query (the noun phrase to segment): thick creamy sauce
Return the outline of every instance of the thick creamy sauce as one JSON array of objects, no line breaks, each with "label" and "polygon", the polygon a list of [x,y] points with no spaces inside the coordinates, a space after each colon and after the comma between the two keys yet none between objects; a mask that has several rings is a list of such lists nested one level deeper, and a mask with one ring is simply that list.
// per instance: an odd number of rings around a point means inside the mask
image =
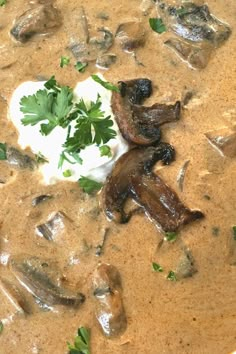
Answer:
[{"label": "thick creamy sauce", "polygon": [[[228,264],[229,240],[232,236],[232,226],[236,224],[236,159],[223,157],[209,143],[204,134],[209,131],[225,127],[236,128],[235,54],[236,50],[236,6],[234,0],[224,1],[209,0],[208,5],[214,15],[228,23],[233,31],[230,38],[215,52],[206,68],[200,71],[191,69],[163,44],[169,33],[159,36],[150,30],[147,17],[156,17],[156,12],[152,10],[150,16],[144,16],[140,8],[140,2],[135,0],[126,1],[120,0],[118,4],[103,0],[99,2],[83,0],[83,5],[87,15],[91,33],[95,33],[97,28],[105,24],[114,34],[120,22],[137,19],[144,23],[148,36],[145,46],[137,50],[137,57],[145,66],[137,65],[133,57],[122,51],[116,43],[110,50],[118,56],[117,63],[104,73],[105,79],[114,83],[121,80],[147,76],[153,82],[154,92],[149,102],[173,102],[181,98],[186,90],[194,90],[196,94],[183,111],[179,122],[162,127],[162,140],[173,144],[177,152],[176,161],[168,167],[160,168],[158,172],[188,206],[204,211],[205,219],[184,227],[180,232],[180,239],[162,254],[157,246],[162,236],[153,224],[142,215],[135,215],[129,223],[121,226],[106,222],[104,215],[98,211],[98,199],[84,195],[74,182],[60,182],[51,186],[42,185],[40,172],[17,171],[2,161],[0,165],[0,179],[7,183],[1,184],[0,203],[1,207],[0,220],[0,276],[19,286],[7,266],[8,258],[23,253],[57,261],[62,270],[67,286],[77,289],[86,295],[86,302],[79,309],[57,306],[51,311],[43,311],[34,302],[32,296],[22,289],[32,310],[30,315],[19,314],[0,291],[0,316],[5,326],[0,336],[0,354],[23,353],[67,353],[66,341],[72,342],[79,326],[91,327],[91,352],[95,354],[148,353],[154,354],[171,353],[220,353],[228,354],[236,349],[236,307],[235,303],[236,267]],[[63,14],[63,26],[49,36],[34,37],[25,44],[17,43],[8,35],[14,20],[29,7],[29,2],[22,0],[9,0],[6,7],[0,7],[0,141],[16,146],[18,138],[16,130],[7,118],[11,96],[16,87],[24,81],[48,78],[54,75],[61,84],[73,86],[98,70],[91,63],[83,74],[76,72],[72,65],[62,69],[59,65],[61,55],[71,55],[67,48],[70,35],[73,31],[74,15],[78,6],[76,1],[57,0],[56,5]],[[120,337],[112,339],[105,338],[98,327],[93,311],[94,307],[91,285],[92,273],[99,262],[112,263],[121,273],[123,289],[123,300],[128,320],[127,330]],[[174,268],[179,242],[191,250],[198,271],[193,277],[172,282],[166,280],[167,270]],[[35,233],[35,227],[47,220],[52,213],[60,211],[67,215],[69,220],[54,242],[49,242]],[[185,178],[183,192],[179,192],[176,178],[186,159],[190,161]],[[101,243],[106,226],[110,228],[103,255],[95,257],[95,248]],[[53,194],[53,198],[35,207],[31,204],[33,198],[42,194]],[[165,273],[153,273],[152,261],[160,262],[165,268]],[[106,21],[98,19],[97,13],[106,12],[110,18]],[[218,236],[213,235],[212,228],[219,228]]]}]

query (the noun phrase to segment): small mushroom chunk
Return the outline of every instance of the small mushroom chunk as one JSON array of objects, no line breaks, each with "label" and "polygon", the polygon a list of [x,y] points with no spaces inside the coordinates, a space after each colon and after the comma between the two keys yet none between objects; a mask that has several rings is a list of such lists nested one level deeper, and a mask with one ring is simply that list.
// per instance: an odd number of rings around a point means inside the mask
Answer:
[{"label": "small mushroom chunk", "polygon": [[96,270],[93,276],[93,293],[96,301],[95,312],[96,317],[101,328],[104,334],[109,337],[121,335],[126,329],[127,325],[127,320],[123,304],[122,297],[122,292],[121,279],[120,275],[118,271],[114,266],[107,264],[100,264]]},{"label": "small mushroom chunk", "polygon": [[6,279],[2,278],[0,280],[0,293],[1,293],[5,296],[8,301],[12,306],[15,312],[23,315],[32,313],[31,312],[31,310],[24,296],[21,292],[13,283]]},{"label": "small mushroom chunk", "polygon": [[152,90],[151,80],[145,79],[137,79],[124,82],[120,82],[120,93],[114,92],[112,94],[112,109],[119,128],[124,138],[129,142],[139,145],[149,145],[160,140],[160,126],[166,123],[175,121],[179,119],[181,107],[179,100],[173,105],[166,105],[157,103],[149,107],[141,106],[144,99],[150,97]]},{"label": "small mushroom chunk", "polygon": [[51,241],[55,241],[55,239],[60,232],[65,228],[65,220],[66,216],[61,212],[60,211],[58,212],[53,214],[46,223],[36,226],[36,233],[40,236],[45,238],[46,240]]},{"label": "small mushroom chunk", "polygon": [[92,46],[97,47],[95,48],[99,51],[106,52],[113,44],[113,35],[111,32],[108,28],[103,27],[98,29],[98,33],[100,36],[93,38],[90,39],[89,44]]},{"label": "small mushroom chunk", "polygon": [[42,203],[53,198],[53,196],[52,195],[44,194],[42,195],[40,195],[34,198],[33,198],[32,202],[32,206],[36,207],[37,206]]},{"label": "small mushroom chunk", "polygon": [[145,31],[141,22],[134,21],[130,21],[119,25],[119,26],[116,33],[116,38],[117,40],[120,44],[123,51],[128,52],[132,52],[136,49],[144,45],[146,40],[145,35]]},{"label": "small mushroom chunk", "polygon": [[10,268],[12,272],[21,285],[30,293],[40,301],[49,306],[58,304],[77,307],[84,302],[85,298],[83,294],[65,288],[62,284],[63,277],[57,266],[52,261],[40,259],[39,257],[27,255],[21,255],[10,258]]},{"label": "small mushroom chunk", "polygon": [[115,63],[117,59],[116,55],[112,54],[102,54],[104,55],[99,56],[96,61],[96,65],[98,68],[106,70],[110,68],[110,66],[114,64]]},{"label": "small mushroom chunk", "polygon": [[7,146],[6,151],[7,162],[13,167],[15,167],[19,169],[26,169],[33,170],[37,168],[37,164],[35,160],[28,155],[13,147],[9,146]]},{"label": "small mushroom chunk", "polygon": [[141,148],[136,148],[129,151],[118,159],[110,176],[108,176],[106,183],[102,191],[102,198],[103,208],[108,219],[112,220],[118,223],[125,223],[130,219],[131,215],[124,213],[124,206],[127,198],[131,198],[139,204],[143,209],[148,217],[156,224],[158,228],[165,232],[176,231],[183,225],[195,220],[204,217],[200,211],[193,211],[188,208],[181,202],[176,193],[165,184],[163,180],[152,172],[152,168],[157,161],[162,160],[164,164],[168,164],[174,159],[175,153],[173,147],[165,143],[161,143],[155,147]]},{"label": "small mushroom chunk", "polygon": [[219,151],[222,156],[230,157],[231,158],[236,157],[236,132],[228,128],[224,128],[213,131],[211,131],[205,134],[207,138],[211,145]]},{"label": "small mushroom chunk", "polygon": [[53,5],[51,0],[42,4],[39,4],[23,13],[20,17],[17,18],[12,29],[11,28],[11,33],[17,41],[24,42],[28,41],[33,35],[38,34],[42,34],[47,33],[56,28],[60,26],[62,22],[60,13]]},{"label": "small mushroom chunk", "polygon": [[202,46],[188,42],[175,38],[170,38],[170,39],[165,42],[165,43],[169,48],[173,49],[176,54],[182,59],[188,63],[192,68],[197,69],[203,69],[207,66],[209,61],[211,57],[212,49],[212,47],[208,45]]},{"label": "small mushroom chunk", "polygon": [[170,29],[176,34],[184,39],[189,40],[195,42],[203,42],[203,41],[211,43],[215,48],[219,47],[222,43],[228,39],[231,33],[230,27],[226,24],[222,22],[210,13],[208,6],[206,4],[198,6],[192,2],[185,2],[182,6],[178,7],[168,6],[165,11],[166,20]]}]

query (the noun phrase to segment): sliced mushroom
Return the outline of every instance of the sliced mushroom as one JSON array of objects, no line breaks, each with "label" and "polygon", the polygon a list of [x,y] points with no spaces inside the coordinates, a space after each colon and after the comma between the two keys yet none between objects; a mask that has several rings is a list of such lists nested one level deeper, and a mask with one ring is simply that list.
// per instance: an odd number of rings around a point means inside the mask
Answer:
[{"label": "sliced mushroom", "polygon": [[56,237],[65,227],[65,215],[61,212],[60,211],[58,212],[53,214],[46,223],[36,226],[36,232],[40,237],[44,237],[46,240],[50,241],[54,241]]},{"label": "sliced mushroom", "polygon": [[60,26],[62,22],[60,12],[53,6],[52,1],[47,1],[49,2],[43,4],[39,4],[23,13],[21,16],[17,18],[12,29],[11,28],[11,33],[15,39],[21,42],[25,42],[30,39],[33,35],[38,34],[42,34],[47,33],[51,30],[56,28]]},{"label": "sliced mushroom", "polygon": [[224,41],[228,39],[231,33],[230,27],[226,24],[222,22],[210,13],[208,6],[205,4],[199,6],[192,2],[184,2],[182,6],[178,7],[171,6],[165,7],[164,11],[166,18],[166,22],[171,30],[179,36],[187,40],[195,42],[201,42],[205,41],[210,43],[216,48],[220,46]]},{"label": "sliced mushroom", "polygon": [[122,49],[126,52],[132,52],[139,47],[144,45],[146,40],[145,35],[145,31],[143,26],[141,22],[134,21],[130,21],[119,25],[119,26],[116,33],[116,38],[120,44]]},{"label": "sliced mushroom", "polygon": [[69,47],[73,54],[76,60],[85,63],[93,61],[102,56],[113,44],[113,35],[109,29],[104,27],[98,29],[98,36],[91,38],[89,37],[89,33],[87,19],[85,12],[83,7],[79,7],[78,10],[76,8],[76,15],[72,19],[73,24],[72,28],[77,30],[71,34],[70,28],[67,30],[70,35],[70,42]]},{"label": "sliced mushroom", "polygon": [[192,44],[191,42],[183,41],[179,39],[175,38],[170,38],[170,39],[165,42],[165,43],[169,48],[173,49],[178,56],[189,64],[192,68],[199,69],[203,69],[207,66],[209,61],[211,57],[212,49],[212,47],[208,45],[203,46],[203,45],[200,46],[196,44]]},{"label": "sliced mushroom", "polygon": [[122,292],[121,279],[120,275],[118,271],[114,266],[107,264],[100,264],[96,270],[93,276],[93,293],[96,300],[95,314],[99,324],[104,334],[109,337],[114,336],[120,335],[126,330],[127,324],[127,320],[123,304],[122,297]]},{"label": "sliced mushroom", "polygon": [[83,294],[66,289],[61,285],[62,275],[54,263],[49,260],[40,259],[39,257],[26,255],[14,256],[10,261],[10,267],[16,278],[23,287],[30,293],[40,301],[48,305],[53,305],[58,304],[72,306],[77,306],[84,302],[85,298]]},{"label": "sliced mushroom", "polygon": [[26,169],[33,170],[37,168],[37,164],[35,160],[28,155],[27,155],[23,153],[19,150],[13,147],[9,146],[7,146],[6,150],[7,162],[12,166],[21,169]]},{"label": "sliced mushroom", "polygon": [[108,219],[112,220],[118,223],[125,223],[130,219],[130,215],[124,212],[124,205],[128,197],[133,199],[140,205],[151,220],[163,231],[176,231],[183,225],[202,217],[204,215],[199,211],[192,211],[185,206],[179,199],[176,193],[169,188],[158,176],[151,172],[152,168],[157,161],[162,160],[164,164],[168,164],[174,159],[175,153],[173,147],[165,143],[161,143],[155,147],[141,148],[134,148],[120,157],[116,163],[111,174],[107,179],[106,183],[102,191],[102,198],[103,208]]},{"label": "sliced mushroom", "polygon": [[140,145],[149,145],[160,140],[160,131],[159,127],[163,124],[175,121],[180,118],[180,114],[181,106],[179,100],[173,105],[158,104],[157,103],[149,107],[142,106],[140,105],[144,99],[150,96],[152,92],[152,88],[151,81],[147,79],[137,79],[120,83],[120,93],[114,92],[112,94],[112,108],[116,121],[123,136],[128,142],[134,143]]},{"label": "sliced mushroom", "polygon": [[236,157],[236,132],[228,128],[223,128],[213,131],[211,131],[205,134],[207,138],[210,143],[214,147],[219,151],[221,155],[233,158],[234,157]]},{"label": "sliced mushroom", "polygon": [[202,212],[189,209],[182,203],[176,193],[159,177],[153,174],[140,176],[133,181],[132,190],[132,197],[139,205],[143,207],[147,215],[156,225],[161,231],[168,232],[177,231],[182,226],[203,217]]},{"label": "sliced mushroom", "polygon": [[31,313],[31,310],[24,296],[15,285],[10,282],[6,279],[1,278],[0,281],[0,292],[2,292],[15,309],[17,313],[23,314],[27,314]]}]

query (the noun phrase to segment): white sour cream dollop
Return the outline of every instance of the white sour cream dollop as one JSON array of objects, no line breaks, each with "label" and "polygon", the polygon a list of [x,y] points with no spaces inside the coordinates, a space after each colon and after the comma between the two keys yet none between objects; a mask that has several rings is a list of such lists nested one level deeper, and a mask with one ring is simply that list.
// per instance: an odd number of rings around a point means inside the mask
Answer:
[{"label": "white sour cream dollop", "polygon": [[[40,132],[40,124],[33,126],[24,126],[20,120],[24,117],[20,109],[20,101],[22,97],[34,94],[39,90],[44,88],[45,82],[36,82],[28,81],[19,85],[13,93],[10,103],[9,110],[9,118],[15,126],[19,135],[18,142],[22,149],[30,147],[34,154],[40,153],[47,158],[48,163],[40,165],[39,169],[42,174],[44,183],[51,184],[59,180],[76,181],[83,175],[102,183],[110,172],[115,161],[128,150],[128,145],[122,137],[119,130],[110,107],[111,97],[111,91],[104,88],[99,84],[95,82],[91,77],[77,84],[74,90],[74,102],[79,101],[80,97],[84,99],[85,103],[92,101],[96,101],[98,93],[101,97],[102,104],[101,108],[105,113],[106,116],[110,115],[114,123],[113,128],[117,133],[115,138],[106,143],[110,148],[112,153],[112,157],[102,156],[101,158],[99,149],[95,144],[87,147],[81,151],[80,156],[83,161],[82,166],[79,163],[71,164],[65,160],[62,169],[58,169],[58,162],[63,148],[62,146],[66,139],[67,130],[57,126],[48,136],[43,136]],[[62,172],[68,169],[72,172],[72,177],[64,177]]]}]

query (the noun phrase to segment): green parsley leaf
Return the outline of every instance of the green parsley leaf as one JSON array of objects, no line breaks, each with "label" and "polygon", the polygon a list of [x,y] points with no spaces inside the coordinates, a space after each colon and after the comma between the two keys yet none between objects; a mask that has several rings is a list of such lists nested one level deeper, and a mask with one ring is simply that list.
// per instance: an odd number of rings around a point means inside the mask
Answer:
[{"label": "green parsley leaf", "polygon": [[2,6],[6,5],[7,1],[8,0],[0,0],[0,6]]},{"label": "green parsley leaf", "polygon": [[60,61],[60,67],[62,68],[69,65],[70,62],[70,58],[66,56],[61,56]]},{"label": "green parsley leaf", "polygon": [[4,326],[2,321],[0,319],[0,334],[3,332]]},{"label": "green parsley leaf", "polygon": [[177,281],[177,279],[176,275],[174,271],[169,271],[168,275],[167,276],[167,280],[173,281]]},{"label": "green parsley leaf", "polygon": [[84,327],[80,327],[78,330],[78,334],[75,339],[74,344],[75,345],[71,345],[70,343],[67,343],[68,347],[70,351],[70,354],[90,354],[90,330]]},{"label": "green parsley leaf", "polygon": [[71,177],[72,175],[72,171],[68,169],[63,172],[63,176],[67,178],[67,177]]},{"label": "green parsley leaf", "polygon": [[78,118],[76,120],[75,131],[73,136],[68,136],[64,146],[68,151],[73,152],[77,152],[89,145],[94,144],[100,145],[101,143],[105,144],[116,136],[116,132],[112,129],[113,123],[110,116],[105,117],[104,114],[105,114],[100,108],[102,103],[98,94],[96,102],[90,102],[90,105],[86,105],[82,98],[76,106],[78,114]]},{"label": "green parsley leaf", "polygon": [[[49,89],[39,90],[33,95],[25,96],[21,99],[20,104],[20,109],[24,114],[24,118],[20,121],[22,121],[23,125],[35,125],[42,121],[48,121],[48,123],[41,123],[41,132],[43,135],[47,135],[58,125],[63,127],[69,124],[69,115],[73,107],[72,98],[73,100],[73,94],[72,89],[66,86],[58,87],[54,77],[53,77],[44,85]],[[55,91],[51,91],[52,88]]]},{"label": "green parsley leaf", "polygon": [[157,32],[159,34],[163,34],[161,33],[166,32],[166,27],[161,18],[149,18],[149,22],[150,26],[151,27],[153,31]]},{"label": "green parsley leaf", "polygon": [[163,268],[157,263],[153,262],[152,265],[153,271],[158,272],[163,272]]},{"label": "green parsley leaf", "polygon": [[232,227],[233,235],[234,240],[236,241],[236,225]]},{"label": "green parsley leaf", "polygon": [[118,87],[114,85],[109,82],[104,81],[97,75],[91,75],[92,79],[96,82],[100,84],[104,87],[109,90],[114,91],[119,93],[120,91]]},{"label": "green parsley leaf", "polygon": [[48,163],[49,162],[47,158],[40,152],[37,153],[39,154],[35,154],[35,159],[38,164]]},{"label": "green parsley leaf", "polygon": [[78,182],[79,182],[79,186],[82,188],[85,193],[90,194],[95,191],[97,191],[101,189],[103,185],[104,184],[95,181],[83,176],[81,176],[81,177]]},{"label": "green parsley leaf", "polygon": [[88,65],[88,63],[77,62],[74,66],[76,70],[82,73],[86,70],[85,69]]},{"label": "green parsley leaf", "polygon": [[112,157],[112,155],[110,147],[108,145],[104,145],[99,147],[101,157],[104,156]]},{"label": "green parsley leaf", "polygon": [[6,150],[6,144],[4,143],[0,143],[0,160],[5,160],[7,159]]},{"label": "green parsley leaf", "polygon": [[164,240],[172,243],[176,241],[177,237],[178,236],[176,232],[166,232],[165,235]]},{"label": "green parsley leaf", "polygon": [[48,89],[48,90],[57,88],[58,85],[56,79],[55,81],[55,76],[53,75],[44,85],[45,88]]}]

